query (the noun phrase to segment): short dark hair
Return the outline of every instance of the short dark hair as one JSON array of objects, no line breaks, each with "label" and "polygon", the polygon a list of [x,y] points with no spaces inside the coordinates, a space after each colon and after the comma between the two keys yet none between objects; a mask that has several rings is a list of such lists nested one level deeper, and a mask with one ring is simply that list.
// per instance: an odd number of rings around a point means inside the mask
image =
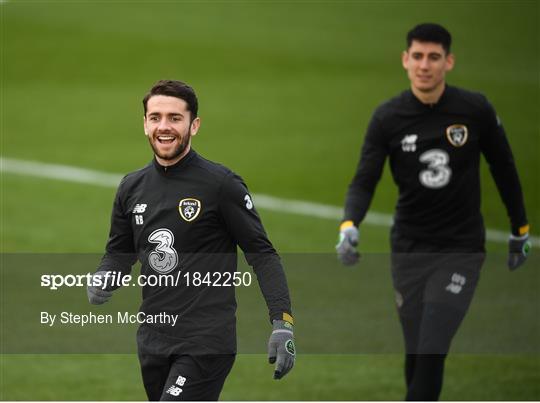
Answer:
[{"label": "short dark hair", "polygon": [[162,95],[174,97],[184,100],[187,104],[187,108],[191,113],[191,122],[197,117],[198,111],[198,102],[196,94],[192,87],[180,81],[170,80],[161,80],[154,84],[147,95],[143,99],[144,114],[146,117],[147,109],[147,101],[153,96],[158,95]]},{"label": "short dark hair", "polygon": [[443,48],[447,54],[450,53],[451,43],[452,40],[451,35],[444,27],[438,24],[432,23],[424,23],[416,26],[408,32],[407,37],[407,50],[411,47],[413,41],[415,40],[421,42],[430,42],[442,45]]}]

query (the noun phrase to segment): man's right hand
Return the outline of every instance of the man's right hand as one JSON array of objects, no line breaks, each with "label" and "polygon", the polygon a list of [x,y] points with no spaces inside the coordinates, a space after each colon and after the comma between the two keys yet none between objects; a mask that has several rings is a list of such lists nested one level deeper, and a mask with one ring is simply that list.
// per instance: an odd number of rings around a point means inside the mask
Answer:
[{"label": "man's right hand", "polygon": [[359,234],[358,228],[354,226],[353,221],[346,221],[341,224],[340,228],[339,239],[338,243],[336,247],[338,258],[343,264],[348,266],[353,265],[358,262],[360,255],[356,248],[358,244]]},{"label": "man's right hand", "polygon": [[[99,271],[92,275],[91,279],[91,283],[87,287],[87,293],[88,299],[91,304],[98,305],[102,304],[106,302],[110,299],[113,294],[112,292],[105,289],[103,289],[103,282],[105,277],[106,271]],[[101,282],[97,281],[94,281],[94,279],[98,279],[101,278]],[[101,283],[99,286],[93,284],[98,284]]]}]

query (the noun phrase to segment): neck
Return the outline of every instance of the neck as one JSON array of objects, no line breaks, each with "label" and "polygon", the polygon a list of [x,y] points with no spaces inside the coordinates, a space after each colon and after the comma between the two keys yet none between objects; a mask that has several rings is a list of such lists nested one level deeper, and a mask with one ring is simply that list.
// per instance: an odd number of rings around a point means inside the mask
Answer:
[{"label": "neck", "polygon": [[177,157],[173,159],[163,159],[156,155],[155,156],[156,160],[159,164],[160,165],[166,167],[171,166],[177,163],[182,159],[189,153],[190,149],[190,144],[188,144],[184,151]]},{"label": "neck", "polygon": [[411,89],[416,98],[423,104],[436,104],[441,97],[445,89],[445,83],[444,81],[436,87],[428,91],[422,91],[411,85]]}]

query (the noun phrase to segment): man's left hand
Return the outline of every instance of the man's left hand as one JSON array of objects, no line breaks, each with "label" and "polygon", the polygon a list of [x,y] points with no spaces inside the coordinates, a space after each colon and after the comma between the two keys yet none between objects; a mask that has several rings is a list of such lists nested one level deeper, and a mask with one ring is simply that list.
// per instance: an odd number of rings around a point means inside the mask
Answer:
[{"label": "man's left hand", "polygon": [[528,256],[531,246],[528,233],[527,234],[520,236],[511,235],[509,241],[509,247],[508,266],[511,271],[515,270],[521,266],[526,260]]},{"label": "man's left hand", "polygon": [[293,325],[287,321],[281,320],[273,320],[273,330],[268,342],[268,356],[270,365],[276,363],[274,375],[274,379],[280,379],[286,375],[291,370],[294,365],[295,359],[295,350],[293,330]]}]

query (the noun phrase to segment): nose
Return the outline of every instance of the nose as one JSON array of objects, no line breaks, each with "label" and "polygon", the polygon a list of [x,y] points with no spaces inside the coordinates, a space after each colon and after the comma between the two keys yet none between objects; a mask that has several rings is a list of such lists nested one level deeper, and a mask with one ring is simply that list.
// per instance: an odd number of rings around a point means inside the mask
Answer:
[{"label": "nose", "polygon": [[420,64],[420,68],[425,69],[427,69],[429,66],[429,61],[427,57],[425,57],[421,59]]},{"label": "nose", "polygon": [[159,132],[165,132],[169,130],[170,128],[169,123],[166,118],[162,119],[161,119],[159,123],[158,128],[157,128]]}]

